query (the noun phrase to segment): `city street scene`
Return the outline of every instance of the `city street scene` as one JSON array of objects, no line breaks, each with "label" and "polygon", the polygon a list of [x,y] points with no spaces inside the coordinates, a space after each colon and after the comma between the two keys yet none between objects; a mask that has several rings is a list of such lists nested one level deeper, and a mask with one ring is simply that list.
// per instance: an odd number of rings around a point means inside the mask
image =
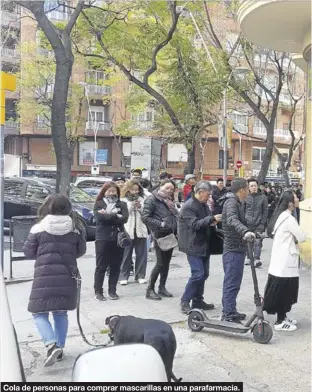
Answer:
[{"label": "city street scene", "polygon": [[136,382],[243,383],[244,392],[287,392],[311,390],[311,216],[312,209],[311,134],[311,0],[216,0],[209,1],[137,0],[105,0],[1,1],[1,101],[0,186],[1,324],[1,382],[89,382]]}]

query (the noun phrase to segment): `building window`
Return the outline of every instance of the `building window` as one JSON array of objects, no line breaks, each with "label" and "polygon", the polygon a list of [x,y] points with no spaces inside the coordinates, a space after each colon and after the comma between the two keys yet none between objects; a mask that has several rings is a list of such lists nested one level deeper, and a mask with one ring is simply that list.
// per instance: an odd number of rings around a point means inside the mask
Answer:
[{"label": "building window", "polygon": [[283,130],[289,130],[289,123],[283,123]]},{"label": "building window", "polygon": [[49,0],[44,2],[44,12],[46,13],[47,17],[52,19],[59,20],[67,20],[70,10],[66,5],[67,5],[67,1],[51,1]]},{"label": "building window", "polygon": [[235,113],[231,113],[229,116],[229,118],[233,121],[234,125],[239,125],[248,126],[248,116],[244,115],[245,114]]},{"label": "building window", "polygon": [[91,122],[109,122],[109,120],[108,107],[104,106],[90,106],[90,110],[88,112],[88,121]]},{"label": "building window", "polygon": [[88,83],[93,84],[99,85],[103,84],[103,81],[109,79],[109,75],[104,73],[104,71],[100,71],[94,70],[86,73],[86,78]]},{"label": "building window", "polygon": [[262,162],[264,158],[265,152],[266,149],[264,148],[253,147],[252,150],[252,161],[255,161]]}]

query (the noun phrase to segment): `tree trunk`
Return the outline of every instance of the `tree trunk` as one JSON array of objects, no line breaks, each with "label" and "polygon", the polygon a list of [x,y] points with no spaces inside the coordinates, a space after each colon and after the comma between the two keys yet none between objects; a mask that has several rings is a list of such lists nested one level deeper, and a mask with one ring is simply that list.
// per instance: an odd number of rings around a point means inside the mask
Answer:
[{"label": "tree trunk", "polygon": [[265,179],[267,175],[271,161],[274,147],[274,126],[270,125],[270,126],[267,130],[267,139],[265,155],[264,156],[258,178],[259,185],[265,182]]},{"label": "tree trunk", "polygon": [[282,174],[285,181],[285,185],[286,187],[290,187],[291,186],[290,181],[289,175],[287,169],[286,171],[285,167],[282,167]]},{"label": "tree trunk", "polygon": [[71,169],[72,155],[71,150],[66,137],[66,127],[65,123],[66,109],[69,82],[72,70],[73,61],[65,55],[58,54],[56,65],[55,83],[53,95],[51,115],[51,130],[53,143],[56,156],[57,170],[57,178],[56,191],[65,195],[68,195],[70,182]]},{"label": "tree trunk", "polygon": [[187,166],[186,166],[185,170],[185,174],[193,174],[195,169],[195,143],[194,143],[191,148],[187,150],[188,156]]},{"label": "tree trunk", "polygon": [[[290,187],[290,180],[288,172],[289,166],[290,168],[289,157],[287,163],[285,162],[283,157],[276,146],[275,145],[274,149],[279,161],[280,167],[282,173],[283,179],[284,177],[285,185],[286,187]],[[291,160],[291,157],[290,158]]]}]

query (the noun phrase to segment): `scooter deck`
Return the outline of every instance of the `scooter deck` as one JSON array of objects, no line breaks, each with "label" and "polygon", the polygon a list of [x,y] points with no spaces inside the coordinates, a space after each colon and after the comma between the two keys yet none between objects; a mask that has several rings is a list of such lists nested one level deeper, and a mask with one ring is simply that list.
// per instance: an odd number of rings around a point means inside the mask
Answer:
[{"label": "scooter deck", "polygon": [[206,328],[210,328],[220,330],[232,332],[241,333],[245,333],[249,331],[251,327],[247,327],[242,324],[224,321],[208,319],[205,320],[200,323]]}]

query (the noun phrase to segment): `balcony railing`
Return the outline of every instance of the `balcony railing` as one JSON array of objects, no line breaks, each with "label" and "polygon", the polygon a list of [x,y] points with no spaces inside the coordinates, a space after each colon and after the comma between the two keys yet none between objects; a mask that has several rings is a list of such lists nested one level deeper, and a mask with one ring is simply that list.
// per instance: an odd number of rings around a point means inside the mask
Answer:
[{"label": "balcony railing", "polygon": [[18,50],[4,47],[2,47],[1,50],[1,57],[5,59],[6,58],[10,58],[15,60],[19,58],[20,56],[20,54]]},{"label": "balcony railing", "polygon": [[46,14],[49,19],[60,20],[68,20],[69,18],[69,14],[65,12],[62,12],[57,10],[53,10],[53,11],[46,13]]},{"label": "balcony railing", "polygon": [[45,120],[37,120],[36,125],[37,129],[44,129],[49,128],[52,126]]},{"label": "balcony railing", "polygon": [[89,94],[93,94],[106,95],[111,93],[111,87],[109,86],[103,86],[92,84],[88,84],[87,89],[88,87],[88,92]]},{"label": "balcony railing", "polygon": [[274,136],[286,138],[291,138],[290,133],[288,129],[284,130],[286,129],[274,129]]},{"label": "balcony railing", "polygon": [[259,136],[266,137],[267,133],[266,129],[262,127],[256,126],[254,126],[253,129],[253,134],[257,136]]},{"label": "balcony railing", "polygon": [[86,130],[89,131],[94,131],[95,128],[98,131],[110,131],[111,129],[111,123],[109,122],[95,122],[95,123],[91,121],[87,121],[86,124]]},{"label": "balcony railing", "polygon": [[45,49],[41,47],[37,47],[37,52],[39,55],[50,56],[54,56],[54,52],[47,49]]},{"label": "balcony railing", "polygon": [[10,128],[18,129],[17,128],[19,127],[19,123],[17,121],[11,120],[6,120],[5,123],[5,127]]},{"label": "balcony railing", "polygon": [[[274,129],[274,136],[279,137],[286,138],[290,138],[290,135],[289,130],[287,130],[276,128],[278,129]],[[266,129],[262,127],[253,126],[253,133],[255,136],[266,137],[267,133]]]},{"label": "balcony railing", "polygon": [[136,121],[135,123],[134,121],[132,127],[138,130],[145,131],[153,130],[155,127],[155,122],[151,121]]},{"label": "balcony railing", "polygon": [[1,19],[1,25],[15,27],[20,27],[20,22],[19,15],[16,13],[12,13],[5,11],[1,11],[1,16],[0,21]]}]

